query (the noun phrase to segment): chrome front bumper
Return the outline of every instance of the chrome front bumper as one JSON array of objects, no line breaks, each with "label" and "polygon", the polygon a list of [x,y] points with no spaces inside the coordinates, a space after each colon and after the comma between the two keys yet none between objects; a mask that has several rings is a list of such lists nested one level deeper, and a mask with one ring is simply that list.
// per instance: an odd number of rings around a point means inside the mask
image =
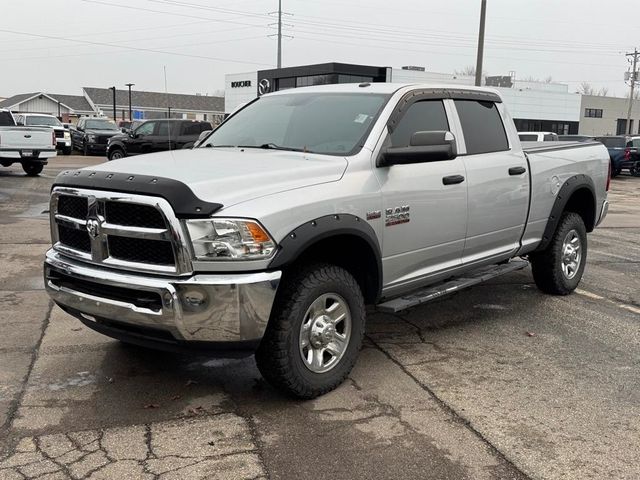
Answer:
[{"label": "chrome front bumper", "polygon": [[239,274],[196,274],[190,277],[161,277],[135,273],[119,272],[87,265],[69,259],[52,249],[47,252],[44,266],[45,288],[54,301],[67,311],[79,317],[87,325],[115,322],[125,327],[130,326],[142,331],[161,331],[172,336],[177,342],[256,342],[262,338],[267,325],[281,275],[280,271]]}]

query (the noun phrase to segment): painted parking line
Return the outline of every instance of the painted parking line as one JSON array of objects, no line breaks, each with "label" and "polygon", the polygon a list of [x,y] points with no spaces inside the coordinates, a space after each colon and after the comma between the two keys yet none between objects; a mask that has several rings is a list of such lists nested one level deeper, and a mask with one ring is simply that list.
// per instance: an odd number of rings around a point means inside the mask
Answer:
[{"label": "painted parking line", "polygon": [[619,303],[608,299],[600,295],[584,290],[580,289],[576,289],[575,292],[576,293],[591,299],[597,300],[604,301],[611,304],[616,306],[619,308],[624,309],[633,313],[640,315],[640,308],[630,305],[623,303]]}]

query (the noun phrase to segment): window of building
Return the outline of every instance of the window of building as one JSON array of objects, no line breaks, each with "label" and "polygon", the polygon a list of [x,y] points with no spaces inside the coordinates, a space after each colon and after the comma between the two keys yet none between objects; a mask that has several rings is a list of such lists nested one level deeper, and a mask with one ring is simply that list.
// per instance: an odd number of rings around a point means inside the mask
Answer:
[{"label": "window of building", "polygon": [[278,79],[277,84],[278,85],[277,89],[280,90],[284,90],[297,87],[296,86],[296,78],[294,77],[290,77],[286,78],[282,78]]},{"label": "window of building", "polygon": [[616,134],[617,135],[623,135],[628,133],[626,132],[633,132],[634,119],[630,119],[630,130],[627,129],[627,123],[626,119],[617,119]]},{"label": "window of building", "polygon": [[368,76],[364,76],[344,74],[338,74],[338,83],[362,83],[373,82],[373,77]]},{"label": "window of building", "polygon": [[404,147],[409,146],[410,140],[413,133],[421,131],[436,131],[449,130],[447,118],[442,100],[430,100],[413,103],[408,109],[390,136],[392,146],[397,147]]},{"label": "window of building", "polygon": [[508,150],[508,141],[502,120],[494,102],[467,100],[455,100],[455,103],[463,130],[466,146],[467,154],[474,154],[494,152]]},{"label": "window of building", "polygon": [[585,117],[592,118],[602,118],[603,114],[603,109],[599,109],[587,108],[585,110]]},{"label": "window of building", "polygon": [[296,78],[296,87],[300,87],[309,86],[330,84],[334,83],[334,75],[330,74],[323,74],[319,75],[303,76]]}]

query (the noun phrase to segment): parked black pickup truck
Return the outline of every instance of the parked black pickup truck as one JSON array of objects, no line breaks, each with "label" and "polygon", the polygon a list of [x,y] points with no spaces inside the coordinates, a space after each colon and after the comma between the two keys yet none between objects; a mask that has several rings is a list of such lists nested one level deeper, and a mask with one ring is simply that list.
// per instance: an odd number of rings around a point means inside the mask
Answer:
[{"label": "parked black pickup truck", "polygon": [[116,135],[110,138],[107,148],[107,156],[109,160],[113,160],[134,155],[170,150],[174,150],[192,147],[203,131],[208,131],[213,129],[212,125],[208,122],[192,120],[168,119],[146,121],[131,132]]},{"label": "parked black pickup truck", "polygon": [[81,151],[84,155],[88,155],[92,153],[99,153],[104,154],[106,151],[107,143],[110,137],[120,132],[116,125],[110,120],[106,118],[94,117],[83,117],[78,120],[77,126],[71,128],[72,148]]}]

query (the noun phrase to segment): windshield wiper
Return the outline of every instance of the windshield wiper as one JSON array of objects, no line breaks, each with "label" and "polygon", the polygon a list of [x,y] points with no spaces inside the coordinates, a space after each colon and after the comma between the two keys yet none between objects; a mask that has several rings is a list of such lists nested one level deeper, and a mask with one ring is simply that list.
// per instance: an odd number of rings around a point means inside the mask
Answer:
[{"label": "windshield wiper", "polygon": [[253,148],[268,149],[277,150],[290,151],[310,153],[307,149],[303,149],[291,147],[286,147],[280,146],[274,143],[270,142],[271,143],[266,143],[259,145],[238,145],[237,148]]}]

